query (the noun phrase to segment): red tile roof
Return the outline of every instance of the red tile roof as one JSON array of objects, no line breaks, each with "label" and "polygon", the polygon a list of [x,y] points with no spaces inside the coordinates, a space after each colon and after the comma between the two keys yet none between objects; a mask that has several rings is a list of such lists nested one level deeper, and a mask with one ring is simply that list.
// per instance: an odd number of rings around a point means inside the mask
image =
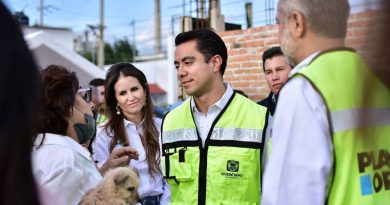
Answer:
[{"label": "red tile roof", "polygon": [[151,94],[161,94],[166,93],[165,91],[156,84],[149,84],[149,89]]}]

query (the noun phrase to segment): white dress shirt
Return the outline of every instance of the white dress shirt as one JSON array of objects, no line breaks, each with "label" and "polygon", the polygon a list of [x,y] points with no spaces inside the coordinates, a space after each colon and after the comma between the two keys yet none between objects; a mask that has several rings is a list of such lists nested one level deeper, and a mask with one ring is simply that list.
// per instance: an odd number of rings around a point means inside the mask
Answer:
[{"label": "white dress shirt", "polygon": [[57,197],[53,196],[53,194],[45,189],[42,185],[38,185],[38,193],[41,205],[67,205],[65,204],[60,202],[58,198],[57,200]]},{"label": "white dress shirt", "polygon": [[222,110],[226,105],[230,98],[233,94],[233,90],[229,84],[228,83],[224,83],[225,87],[227,88],[221,99],[211,106],[209,108],[206,114],[205,114],[201,112],[197,109],[195,101],[193,97],[191,97],[191,106],[195,121],[200,137],[202,140],[202,146],[204,147],[207,136],[212,124],[216,118]]},{"label": "white dress shirt", "polygon": [[[272,143],[270,157],[263,178],[263,186],[262,205],[321,205],[325,204],[326,194],[326,187],[329,173],[332,166],[332,153],[333,147],[329,130],[327,114],[327,109],[320,95],[304,77],[297,77],[290,80],[283,88],[280,93],[274,118],[272,134]],[[290,77],[309,64],[319,53],[314,53],[294,68],[290,75]]]},{"label": "white dress shirt", "polygon": [[[136,169],[140,177],[140,186],[138,190],[140,196],[154,196],[162,194],[160,202],[161,205],[169,204],[170,200],[170,188],[168,184],[161,174],[155,174],[154,179],[149,175],[147,162],[144,148],[141,141],[143,126],[143,121],[138,128],[134,123],[133,123],[125,119],[124,120],[124,124],[126,129],[130,147],[134,148],[138,151],[139,155],[139,160],[130,160],[130,166]],[[109,147],[114,133],[109,133],[104,129],[98,129],[99,131],[93,144],[93,156],[94,160],[98,161],[98,166],[102,166],[109,156]],[[158,131],[160,130],[161,124],[161,119],[157,118],[154,118],[155,125]],[[161,151],[160,154],[161,157]]]},{"label": "white dress shirt", "polygon": [[102,178],[90,156],[90,153],[77,142],[68,136],[64,136],[48,133],[46,133],[44,140],[41,146],[40,145],[43,136],[41,133],[35,141],[32,155],[33,161],[33,170],[34,176],[38,183],[64,203],[69,205],[78,204],[81,199],[89,190],[97,185]]},{"label": "white dress shirt", "polygon": [[269,155],[268,157],[270,150],[271,145],[272,147],[272,137],[271,139],[272,134],[273,118],[273,116],[269,113],[267,121],[268,124],[267,125],[264,142],[264,148],[263,152],[262,161],[261,168],[262,166],[262,171],[264,171],[266,166],[269,159]]}]

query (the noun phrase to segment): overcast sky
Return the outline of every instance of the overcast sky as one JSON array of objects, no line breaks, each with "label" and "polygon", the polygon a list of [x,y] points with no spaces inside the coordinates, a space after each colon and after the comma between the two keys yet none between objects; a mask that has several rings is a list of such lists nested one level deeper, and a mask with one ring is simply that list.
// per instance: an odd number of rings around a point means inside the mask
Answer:
[{"label": "overcast sky", "polygon": [[[130,23],[134,18],[135,24],[136,45],[141,54],[149,54],[153,52],[154,36],[154,0],[105,0],[105,41],[112,42],[117,39],[128,38],[129,42],[133,42],[132,35],[132,27]],[[86,24],[95,25],[99,24],[99,0],[44,0],[45,9],[44,16],[44,24],[47,26],[60,27],[64,27],[72,29],[76,35],[82,35],[87,28]],[[227,22],[241,24],[242,28],[246,28],[245,13],[244,3],[248,2],[252,2],[253,6],[253,27],[264,25],[274,20],[276,0],[221,0],[221,11]],[[195,0],[160,0],[161,16],[161,25],[162,43],[165,44],[165,39],[172,31],[172,19],[173,17],[173,28],[176,35],[179,30],[178,18],[182,14],[196,16],[195,9]],[[39,10],[40,0],[4,0],[11,11],[11,12],[22,11],[30,18],[30,26],[39,23]],[[370,2],[375,2],[375,0],[349,0],[353,6],[354,10],[366,9]],[[272,11],[267,13],[266,8]],[[187,4],[183,8],[183,2]],[[189,5],[190,1],[194,3]]]}]

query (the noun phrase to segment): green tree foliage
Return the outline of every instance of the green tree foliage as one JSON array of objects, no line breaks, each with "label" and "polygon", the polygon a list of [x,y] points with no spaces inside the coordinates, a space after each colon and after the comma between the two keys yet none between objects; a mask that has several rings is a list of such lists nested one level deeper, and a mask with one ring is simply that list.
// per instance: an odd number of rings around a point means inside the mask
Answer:
[{"label": "green tree foliage", "polygon": [[124,38],[124,39],[116,41],[114,44],[115,55],[117,62],[129,62],[133,61],[133,49],[126,38]]},{"label": "green tree foliage", "polygon": [[113,48],[109,43],[105,43],[104,49],[105,59],[105,65],[112,64],[116,63],[116,54]]},{"label": "green tree foliage", "polygon": [[83,52],[85,53],[80,53],[82,56],[93,63],[95,63],[93,59],[93,54],[90,52]]},{"label": "green tree foliage", "polygon": [[[127,38],[123,38],[114,42],[114,44],[112,45],[108,43],[105,43],[104,49],[105,59],[105,63],[106,65],[113,64],[119,62],[132,62],[133,60],[133,46],[128,42]],[[90,52],[81,53],[81,55],[85,57],[87,59],[96,64],[97,62],[97,50],[95,53],[95,62],[92,61],[93,57],[92,58],[92,53]],[[136,55],[137,51],[135,51]]]}]

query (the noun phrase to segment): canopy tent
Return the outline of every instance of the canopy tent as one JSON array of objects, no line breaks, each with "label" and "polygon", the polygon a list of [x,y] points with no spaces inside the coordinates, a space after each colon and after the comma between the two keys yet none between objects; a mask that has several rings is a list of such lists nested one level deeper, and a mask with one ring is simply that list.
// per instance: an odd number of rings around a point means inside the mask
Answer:
[{"label": "canopy tent", "polygon": [[51,64],[61,65],[72,71],[76,72],[80,82],[80,85],[88,85],[89,81],[95,78],[105,78],[105,71],[104,71],[74,51],[67,48],[59,43],[51,36],[43,31],[39,31],[37,32],[25,35],[25,39],[27,42],[31,51],[32,51],[37,63],[40,68],[44,68]]}]

